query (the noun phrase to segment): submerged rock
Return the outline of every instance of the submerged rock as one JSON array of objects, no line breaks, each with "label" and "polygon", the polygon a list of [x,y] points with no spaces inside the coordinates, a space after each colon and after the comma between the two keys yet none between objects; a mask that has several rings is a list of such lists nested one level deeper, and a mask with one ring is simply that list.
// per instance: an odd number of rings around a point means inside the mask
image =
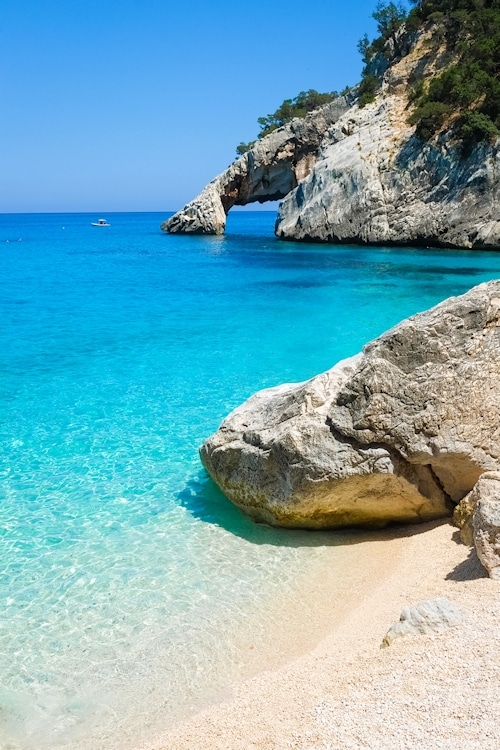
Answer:
[{"label": "submerged rock", "polygon": [[444,597],[440,597],[435,599],[423,601],[414,607],[403,609],[399,622],[393,624],[382,641],[381,647],[387,647],[395,640],[402,637],[435,633],[462,624],[465,618],[464,614],[458,606]]},{"label": "submerged rock", "polygon": [[483,472],[500,469],[500,280],[479,285],[461,297],[451,298],[424,313],[409,318],[366,346],[361,354],[304,383],[279,386],[259,392],[230,414],[200,449],[201,458],[207,470],[230,500],[255,520],[283,527],[330,528],[352,525],[381,526],[393,521],[418,522],[445,516],[475,485]]}]

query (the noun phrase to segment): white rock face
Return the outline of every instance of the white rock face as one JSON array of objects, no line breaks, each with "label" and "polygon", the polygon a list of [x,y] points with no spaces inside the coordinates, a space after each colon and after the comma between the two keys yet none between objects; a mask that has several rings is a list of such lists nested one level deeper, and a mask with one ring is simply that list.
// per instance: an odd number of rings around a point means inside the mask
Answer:
[{"label": "white rock face", "polygon": [[424,143],[414,135],[414,127],[408,126],[410,81],[425,80],[439,69],[439,55],[429,54],[428,35],[422,34],[402,58],[392,63],[385,72],[380,93],[375,102],[361,109],[355,105],[329,131],[311,173],[284,200],[280,207],[275,234],[284,239],[323,241],[341,243],[396,244],[467,247],[500,247],[500,142],[479,144],[466,156],[448,132],[433,142]]},{"label": "white rock face", "polygon": [[172,233],[187,233],[220,234],[224,232],[227,213],[233,205],[245,205],[252,202],[263,202],[282,198],[295,188],[310,172],[325,134],[330,126],[349,109],[354,97],[342,96],[305,117],[293,120],[288,124],[256,142],[252,149],[234,162],[230,167],[217,177],[190,203],[161,225],[162,230]]},{"label": "white rock face", "polygon": [[465,615],[457,605],[442,596],[435,599],[423,601],[414,607],[402,609],[400,621],[392,625],[382,642],[381,647],[387,647],[395,640],[402,637],[435,633],[453,627],[459,626],[465,619]]},{"label": "white rock face", "polygon": [[313,528],[338,527],[350,525],[382,526],[392,521],[416,522],[444,516],[473,488],[482,473],[500,468],[500,280],[477,286],[462,297],[452,298],[426,312],[406,320],[366,346],[363,353],[306,382],[274,388],[259,392],[225,418],[218,431],[203,444],[200,454],[205,467],[230,500],[256,520],[281,526]]},{"label": "white rock face", "polygon": [[489,472],[480,478],[473,491],[475,503],[472,518],[472,522],[474,542],[479,559],[488,572],[490,577],[500,581],[500,472]]},{"label": "white rock face", "polygon": [[431,78],[447,58],[438,51],[429,52],[429,31],[416,36],[401,34],[399,55],[390,64],[380,55],[378,73],[383,75],[381,88],[375,102],[360,109],[356,102],[356,91],[280,128],[256,143],[252,150],[236,161],[204,189],[200,195],[161,226],[168,232],[199,233],[220,233],[224,231],[226,214],[233,205],[284,198],[279,210],[275,232],[281,239],[342,243],[397,244],[490,248],[500,248],[500,142],[479,144],[466,157],[447,132],[431,143],[424,143],[414,136],[414,127],[407,125],[411,107],[408,96],[414,82]]},{"label": "white rock face", "polygon": [[335,132],[330,131],[331,143],[323,149],[308,177],[284,199],[280,207],[275,234],[284,239],[322,241],[340,243],[399,244],[419,244],[464,247],[500,247],[500,153],[497,145],[478,145],[466,159],[462,156],[459,148],[445,139],[437,144],[423,144],[404,123],[408,113],[402,106],[404,100],[400,95],[387,93],[361,110],[355,108],[338,121]]}]

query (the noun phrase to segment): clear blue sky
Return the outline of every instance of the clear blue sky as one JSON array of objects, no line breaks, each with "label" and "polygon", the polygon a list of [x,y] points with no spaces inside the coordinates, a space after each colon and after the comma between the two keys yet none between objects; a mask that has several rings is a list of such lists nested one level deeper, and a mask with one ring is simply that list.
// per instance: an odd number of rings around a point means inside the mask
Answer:
[{"label": "clear blue sky", "polygon": [[375,37],[375,23],[371,16],[377,0],[255,0],[251,3],[225,0],[174,2],[167,0],[105,0],[3,0],[0,21],[0,212],[117,211],[166,211],[178,209],[233,160],[237,143],[256,137],[258,117],[273,112],[283,100],[311,87],[325,92],[358,82],[362,64],[355,45],[364,32]]}]

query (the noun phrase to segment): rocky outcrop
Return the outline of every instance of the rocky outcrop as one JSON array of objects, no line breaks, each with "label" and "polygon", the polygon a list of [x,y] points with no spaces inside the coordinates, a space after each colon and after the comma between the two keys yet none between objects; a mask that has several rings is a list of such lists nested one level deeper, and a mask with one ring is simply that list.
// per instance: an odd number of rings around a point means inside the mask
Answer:
[{"label": "rocky outcrop", "polygon": [[223,492],[243,511],[258,521],[289,527],[321,528],[351,525],[382,526],[392,521],[416,522],[444,516],[473,488],[482,473],[500,468],[500,280],[478,286],[459,298],[450,298],[433,309],[406,320],[366,346],[361,354],[304,383],[278,386],[258,393],[228,416],[217,431],[200,449],[202,461]]},{"label": "rocky outcrop", "polygon": [[477,491],[481,484],[483,478],[493,472],[485,472],[479,479],[474,487],[458,504],[455,508],[453,514],[453,522],[460,530],[460,539],[462,543],[468,546],[474,546],[474,540],[472,518],[478,495]]},{"label": "rocky outcrop", "polygon": [[301,119],[295,119],[285,126],[276,130],[255,144],[253,148],[238,159],[226,170],[212,181],[197,197],[160,226],[169,233],[220,234],[225,230],[226,216],[232,206],[280,199],[292,191],[311,171],[326,132],[348,110],[354,99],[351,94],[339,98]]},{"label": "rocky outcrop", "polygon": [[465,619],[465,615],[458,606],[444,597],[424,601],[413,607],[403,609],[400,617],[400,621],[392,625],[382,642],[381,647],[387,647],[395,640],[402,637],[432,634],[461,625]]},{"label": "rocky outcrop", "polygon": [[332,242],[338,243],[398,244],[458,247],[496,248],[500,246],[500,152],[497,146],[480,144],[464,159],[461,149],[449,139],[442,138],[438,143],[423,144],[408,127],[403,133],[397,131],[403,125],[405,113],[398,96],[388,95],[361,110],[350,112],[351,135],[343,136],[325,148],[310,175],[280,204],[275,233],[283,239]]},{"label": "rocky outcrop", "polygon": [[500,580],[500,471],[492,471],[483,473],[472,490],[457,506],[453,515],[454,522],[460,529],[460,536],[463,543],[475,547],[479,559],[488,572],[490,577]]},{"label": "rocky outcrop", "polygon": [[233,205],[284,198],[279,209],[275,232],[282,239],[344,243],[397,244],[490,248],[500,248],[500,142],[478,144],[466,157],[449,132],[444,132],[436,141],[425,143],[416,137],[414,127],[407,125],[412,106],[408,96],[416,82],[432,78],[436,71],[450,63],[449,55],[432,36],[432,28],[417,34],[401,34],[396,49],[389,49],[374,62],[374,71],[383,78],[375,103],[359,108],[354,90],[349,98],[342,97],[310,114],[303,120],[297,119],[265,137],[204,189],[198,197],[161,226],[168,232],[220,233],[224,230],[226,214]]},{"label": "rocky outcrop", "polygon": [[474,543],[479,560],[487,570],[490,577],[500,581],[500,472],[490,472],[485,477],[481,477],[477,485],[477,497],[472,519]]}]

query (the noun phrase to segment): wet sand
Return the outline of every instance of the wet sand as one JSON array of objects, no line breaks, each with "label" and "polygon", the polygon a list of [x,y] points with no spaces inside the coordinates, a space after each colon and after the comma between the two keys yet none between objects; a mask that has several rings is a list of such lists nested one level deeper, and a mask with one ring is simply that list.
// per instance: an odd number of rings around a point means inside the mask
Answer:
[{"label": "wet sand", "polygon": [[[471,550],[458,542],[457,530],[448,523],[434,523],[354,536],[342,552],[344,577],[332,574],[327,559],[304,593],[304,611],[285,611],[283,629],[262,645],[259,673],[234,687],[231,699],[211,706],[150,743],[141,745],[141,750],[332,750],[347,748],[450,748],[462,750],[498,748],[500,739],[500,587],[488,577]],[[399,619],[402,608],[436,596],[444,596],[458,604],[468,615],[464,624],[439,634],[400,639],[384,650],[379,646],[390,625]],[[331,549],[332,563],[340,551]]]}]

